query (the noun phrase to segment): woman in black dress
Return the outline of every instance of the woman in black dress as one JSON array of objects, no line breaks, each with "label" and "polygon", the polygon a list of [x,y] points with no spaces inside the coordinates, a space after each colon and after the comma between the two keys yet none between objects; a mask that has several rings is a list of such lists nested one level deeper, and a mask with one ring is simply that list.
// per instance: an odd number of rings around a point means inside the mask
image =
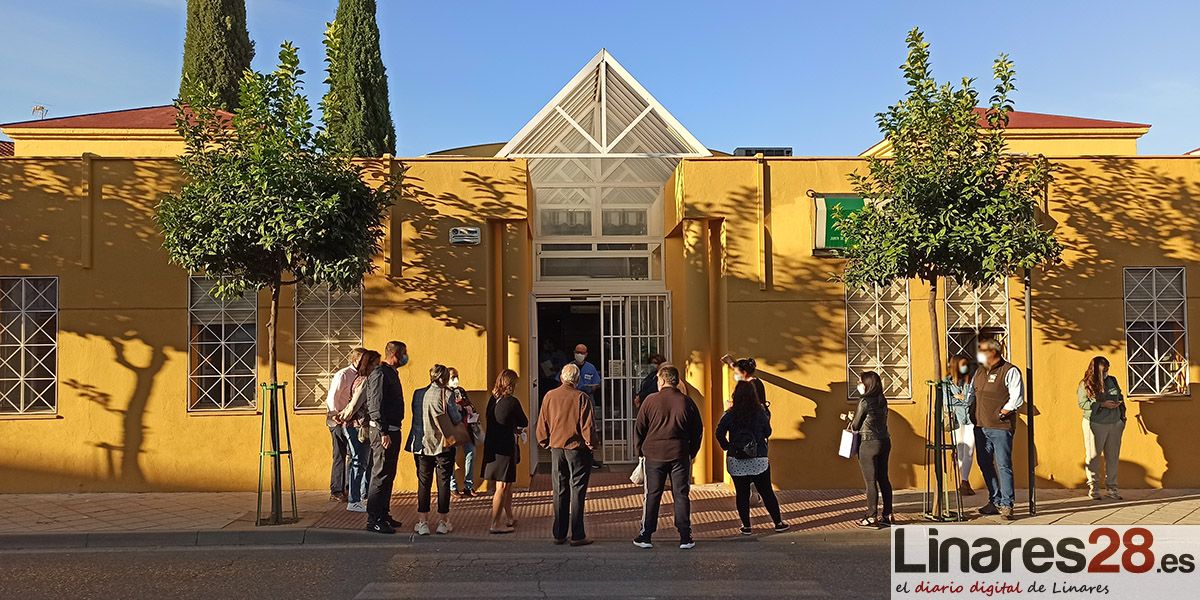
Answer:
[{"label": "woman in black dress", "polygon": [[[492,521],[489,530],[492,534],[512,533],[516,522],[512,512],[512,485],[516,480],[516,468],[520,460],[520,451],[517,435],[528,426],[528,420],[518,400],[512,395],[518,379],[517,372],[506,368],[498,377],[493,387],[486,411],[487,426],[484,437],[483,478],[490,482],[494,491],[492,503]],[[507,521],[500,520],[507,515]]]}]

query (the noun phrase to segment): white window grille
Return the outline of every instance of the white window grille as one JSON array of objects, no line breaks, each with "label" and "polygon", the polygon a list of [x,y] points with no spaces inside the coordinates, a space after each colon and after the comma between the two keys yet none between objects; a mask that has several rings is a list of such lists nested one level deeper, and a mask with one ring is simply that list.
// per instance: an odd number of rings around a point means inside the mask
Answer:
[{"label": "white window grille", "polygon": [[890,400],[912,398],[909,341],[909,290],[907,281],[897,281],[885,287],[876,286],[860,291],[847,290],[846,296],[848,396],[853,399],[859,397],[855,388],[859,373],[870,370],[877,372],[883,382],[885,396]]},{"label": "white window grille", "polygon": [[57,343],[59,298],[57,277],[0,277],[0,414],[54,414],[57,409]]},{"label": "white window grille", "polygon": [[976,354],[978,343],[981,339],[993,339],[1001,342],[1007,349],[1009,336],[1008,279],[1002,279],[987,285],[977,286],[956,283],[949,277],[945,281],[945,309],[947,328],[947,351],[950,356],[959,355],[973,361]]},{"label": "white window grille", "polygon": [[530,177],[534,191],[534,224],[538,280],[624,279],[631,280],[661,280],[662,189],[682,157],[712,155],[606,51],[600,51],[496,156],[529,158]]},{"label": "white window grille", "polygon": [[328,285],[299,283],[296,287],[296,388],[294,396],[297,410],[324,411],[328,388],[333,374],[347,365],[346,361],[351,350],[362,345],[363,310],[361,289],[348,292],[332,291]]},{"label": "white window grille", "polygon": [[257,316],[256,295],[251,291],[242,297],[228,300],[218,298],[214,292],[215,280],[204,276],[191,276],[189,287],[189,411],[213,411],[253,409],[256,405],[257,359]]},{"label": "white window grille", "polygon": [[1183,267],[1138,267],[1124,269],[1124,304],[1128,384],[1130,396],[1186,395],[1188,391],[1188,366],[1185,271]]}]

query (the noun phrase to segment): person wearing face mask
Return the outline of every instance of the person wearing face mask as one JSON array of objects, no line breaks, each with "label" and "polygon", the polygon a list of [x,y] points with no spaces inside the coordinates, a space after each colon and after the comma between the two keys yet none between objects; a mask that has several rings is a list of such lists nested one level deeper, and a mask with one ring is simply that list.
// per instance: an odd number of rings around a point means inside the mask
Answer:
[{"label": "person wearing face mask", "polygon": [[390,501],[395,479],[399,453],[401,448],[400,434],[404,413],[403,389],[396,369],[408,363],[407,346],[401,341],[389,341],[386,345],[383,359],[379,367],[373,370],[364,386],[371,452],[371,471],[366,508],[368,518],[367,531],[392,535],[401,523],[390,516]]},{"label": "person wearing face mask", "polygon": [[462,497],[471,497],[475,495],[473,491],[474,477],[474,468],[476,456],[476,444],[481,438],[481,432],[479,424],[479,415],[475,409],[465,389],[460,386],[459,372],[453,367],[449,367],[450,376],[448,387],[451,401],[455,403],[467,425],[467,430],[470,438],[466,443],[461,445],[464,451],[464,467],[463,484],[460,491],[456,478],[452,477],[450,483],[450,490],[452,494]]},{"label": "person wearing face mask", "polygon": [[642,402],[651,395],[658,392],[658,372],[662,365],[666,363],[665,357],[660,354],[653,354],[648,357],[649,372],[642,381],[634,397],[633,404],[635,412],[640,409]]},{"label": "person wearing face mask", "polygon": [[947,365],[948,376],[944,381],[945,402],[954,420],[952,432],[955,447],[955,457],[958,464],[960,480],[959,491],[963,496],[970,496],[975,494],[969,482],[969,476],[974,458],[975,442],[974,426],[971,420],[970,408],[975,399],[975,395],[970,375],[970,364],[966,356],[956,355],[949,358]]},{"label": "person wearing face mask", "polygon": [[[888,424],[888,407],[879,375],[873,371],[861,372],[856,389],[860,398],[850,428],[860,434],[859,461],[865,485],[866,512],[863,518],[856,523],[857,527],[872,529],[891,526],[893,519],[893,491],[888,471],[891,446]],[[882,515],[878,511],[878,503],[880,494],[883,500]]]},{"label": "person wearing face mask", "polygon": [[758,400],[763,409],[770,415],[769,404],[766,397],[765,386],[761,379],[756,377],[756,361],[752,358],[743,358],[735,360],[728,353],[720,359],[733,370],[735,382],[740,382],[744,381],[750,383],[755,391]]},{"label": "person wearing face mask", "polygon": [[[343,424],[339,417],[341,411],[351,400],[354,390],[354,383],[359,374],[356,367],[366,351],[364,348],[355,348],[350,353],[347,366],[336,372],[331,379],[326,399],[327,417],[327,426],[330,430],[332,442],[332,459],[330,489],[330,501],[347,502],[347,485],[349,444]],[[360,498],[348,500],[352,503],[359,502]]]},{"label": "person wearing face mask", "polygon": [[1020,370],[1003,358],[1001,345],[997,340],[986,339],[979,342],[977,358],[979,365],[972,380],[975,396],[971,417],[975,427],[977,461],[989,492],[989,502],[979,510],[981,515],[999,515],[1005,520],[1012,520],[1014,507],[1014,483],[1012,465],[1012,451],[1017,410],[1024,404],[1024,392]]},{"label": "person wearing face mask", "polygon": [[[581,343],[575,346],[572,365],[573,364],[579,369],[579,378],[576,389],[588,395],[593,404],[593,414],[602,414],[602,408],[600,399],[602,378],[596,366],[587,360],[588,352],[587,346]],[[598,470],[603,467],[602,455],[595,455],[590,468]],[[555,379],[561,382],[561,370]]]},{"label": "person wearing face mask", "polygon": [[1100,454],[1104,455],[1105,485],[1109,498],[1120,499],[1117,484],[1117,480],[1121,440],[1126,420],[1126,409],[1122,393],[1116,378],[1109,375],[1109,361],[1101,356],[1096,356],[1090,362],[1077,391],[1078,405],[1082,412],[1082,423],[1085,451],[1085,466],[1090,498],[1097,500],[1102,498],[1099,486]]}]

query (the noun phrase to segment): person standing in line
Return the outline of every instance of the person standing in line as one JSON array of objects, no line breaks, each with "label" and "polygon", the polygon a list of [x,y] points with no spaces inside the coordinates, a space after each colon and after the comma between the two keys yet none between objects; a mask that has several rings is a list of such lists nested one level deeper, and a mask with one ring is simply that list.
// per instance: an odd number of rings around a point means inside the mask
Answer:
[{"label": "person standing in line", "polygon": [[967,357],[956,355],[948,359],[947,368],[948,375],[943,386],[945,393],[945,401],[954,419],[953,439],[956,445],[955,456],[958,465],[960,481],[959,492],[966,497],[976,494],[969,482],[971,467],[974,461],[975,439],[974,426],[971,420],[970,407],[975,401],[975,394],[970,375],[970,365]]},{"label": "person standing in line", "polygon": [[446,439],[439,420],[447,416],[454,425],[462,423],[462,417],[451,398],[449,387],[450,370],[442,364],[435,364],[429,371],[430,384],[419,399],[414,397],[412,407],[414,423],[407,441],[407,448],[414,456],[418,483],[417,496],[418,521],[413,529],[419,536],[429,535],[428,516],[430,510],[432,485],[435,472],[437,477],[437,510],[440,519],[435,529],[438,534],[449,534],[453,529],[448,516],[450,509],[450,483],[453,477],[455,449],[446,445]]},{"label": "person standing in line", "polygon": [[1101,356],[1095,356],[1090,362],[1077,391],[1078,405],[1082,412],[1082,423],[1085,451],[1085,466],[1090,498],[1097,500],[1101,499],[1099,471],[1101,461],[1100,454],[1104,455],[1105,485],[1109,499],[1121,499],[1117,486],[1121,441],[1126,421],[1126,408],[1121,390],[1115,377],[1109,375],[1109,361]]},{"label": "person standing in line", "polygon": [[356,368],[358,374],[354,381],[352,399],[342,410],[337,417],[338,421],[343,424],[344,434],[350,448],[350,472],[347,510],[351,512],[366,512],[366,500],[368,495],[370,455],[364,391],[366,382],[371,374],[380,364],[381,356],[378,352],[363,349]]},{"label": "person standing in line", "polygon": [[[593,414],[602,412],[601,402],[602,386],[602,377],[597,367],[587,360],[589,350],[585,344],[580,343],[574,347],[573,363],[580,369],[580,377],[577,388],[588,395],[593,404]],[[602,457],[593,456],[591,462],[593,470],[602,468]]]},{"label": "person standing in line", "polygon": [[580,380],[580,367],[574,362],[563,367],[559,377],[561,385],[545,394],[540,407],[537,424],[536,437],[540,447],[550,450],[554,504],[553,536],[555,544],[561,545],[570,541],[571,546],[584,546],[592,543],[585,530],[584,507],[595,445],[592,399],[577,387]]},{"label": "person standing in line", "polygon": [[772,432],[769,414],[762,408],[752,384],[746,381],[740,381],[733,387],[731,408],[724,413],[716,428],[716,438],[721,448],[727,452],[726,469],[733,479],[736,495],[736,506],[741,522],[740,534],[751,535],[750,506],[750,494],[752,486],[757,489],[772,520],[775,532],[786,532],[790,527],[783,521],[777,497],[772,486],[768,453],[768,440]]},{"label": "person standing in line", "polygon": [[769,416],[769,403],[766,396],[765,385],[756,375],[757,369],[756,361],[752,358],[743,358],[734,360],[731,355],[727,354],[721,357],[722,361],[733,370],[733,375],[736,382],[746,381],[752,384],[758,399],[763,408],[766,409]]},{"label": "person standing in line", "polygon": [[1005,520],[1012,520],[1014,507],[1014,483],[1012,465],[1012,453],[1017,409],[1024,404],[1024,394],[1020,370],[1004,359],[1000,342],[990,339],[980,341],[976,359],[979,365],[972,382],[976,397],[972,418],[975,428],[977,461],[989,491],[989,502],[979,510],[981,515],[999,515]]},{"label": "person standing in line", "polygon": [[[860,434],[859,461],[865,485],[866,513],[856,526],[872,529],[891,526],[893,519],[893,491],[889,475],[889,459],[891,444],[888,426],[888,407],[879,375],[873,371],[867,371],[860,374],[857,390],[860,398],[850,429]],[[881,517],[878,511],[879,497],[882,493],[883,509]]]},{"label": "person standing in line", "polygon": [[371,452],[371,475],[366,508],[368,517],[367,530],[378,533],[392,534],[401,523],[390,516],[390,500],[395,481],[398,457],[401,447],[400,434],[404,413],[402,384],[399,379],[397,368],[406,364],[409,360],[406,345],[399,341],[389,341],[386,345],[383,359],[379,367],[372,372],[365,385],[366,404]]},{"label": "person standing in line", "polygon": [[528,425],[528,419],[518,399],[513,396],[518,380],[517,372],[505,368],[496,379],[486,410],[487,427],[483,441],[483,479],[489,481],[493,490],[492,517],[489,532],[495,534],[513,533],[516,522],[512,509],[513,484],[516,480],[516,468],[520,461],[520,445],[517,438]]},{"label": "person standing in line", "polygon": [[656,353],[652,354],[648,357],[648,364],[650,371],[644,378],[639,387],[633,399],[633,405],[635,413],[639,410],[642,403],[651,395],[658,392],[658,369],[667,362],[664,356]]},{"label": "person standing in line", "polygon": [[469,439],[461,445],[464,451],[464,465],[463,484],[460,491],[456,478],[452,477],[450,481],[450,490],[453,495],[464,497],[474,497],[474,469],[476,458],[477,444],[481,441],[479,421],[479,416],[472,403],[466,390],[460,386],[459,371],[453,367],[449,367],[450,378],[448,384],[450,398],[466,422]]},{"label": "person standing in line", "polygon": [[347,502],[347,474],[350,467],[348,463],[348,443],[343,426],[339,419],[340,413],[351,400],[355,381],[359,374],[357,366],[365,351],[363,348],[353,348],[348,357],[348,365],[339,370],[332,376],[326,399],[327,418],[326,423],[331,435],[332,445],[332,459],[330,483],[330,501]]},{"label": "person standing in line", "polygon": [[658,376],[659,391],[651,395],[644,401],[634,424],[634,440],[636,456],[644,457],[644,508],[640,533],[632,543],[639,548],[652,548],[652,536],[656,531],[661,499],[667,477],[671,479],[675,525],[680,537],[679,548],[690,549],[695,547],[690,518],[690,483],[692,462],[700,449],[703,432],[703,420],[694,402],[679,390],[680,376],[677,368],[669,366],[660,369]]}]

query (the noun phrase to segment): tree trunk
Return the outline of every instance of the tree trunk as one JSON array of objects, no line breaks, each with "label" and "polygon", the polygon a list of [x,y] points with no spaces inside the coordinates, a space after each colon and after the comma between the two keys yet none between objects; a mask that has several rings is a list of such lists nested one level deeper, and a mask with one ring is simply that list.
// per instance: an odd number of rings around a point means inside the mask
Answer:
[{"label": "tree trunk", "polygon": [[282,524],[282,473],[279,422],[279,399],[277,357],[277,337],[279,304],[281,283],[277,281],[271,287],[270,318],[268,324],[268,357],[270,377],[268,407],[269,415],[272,467],[271,509],[270,524],[275,525]]},{"label": "tree trunk", "polygon": [[927,280],[929,287],[928,307],[930,323],[933,375],[933,381],[940,381],[944,376],[941,357],[940,340],[940,331],[937,313],[937,294],[938,286],[936,277]]},{"label": "tree trunk", "polygon": [[[933,514],[942,517],[946,511],[944,460],[945,455],[942,446],[944,436],[942,396],[940,387],[934,387],[929,409],[931,413],[933,424],[928,443],[934,443],[933,464],[935,484],[933,508]],[[929,287],[928,307],[930,323],[933,375],[933,382],[939,382],[943,377],[940,344],[940,331],[937,314],[937,280],[936,276],[927,280]]]}]

